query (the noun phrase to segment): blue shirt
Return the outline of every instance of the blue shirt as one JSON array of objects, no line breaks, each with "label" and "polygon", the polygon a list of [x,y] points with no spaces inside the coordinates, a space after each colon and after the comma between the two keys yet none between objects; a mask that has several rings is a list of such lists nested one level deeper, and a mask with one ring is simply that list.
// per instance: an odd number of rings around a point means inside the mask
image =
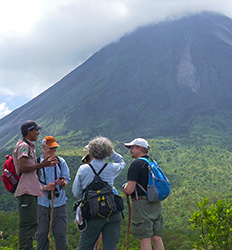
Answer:
[{"label": "blue shirt", "polygon": [[[87,185],[91,183],[95,175],[94,174],[92,170],[88,164],[85,164],[80,166],[78,170],[72,186],[72,191],[74,195],[78,200],[82,198],[82,194],[83,190],[87,187]],[[122,171],[126,165],[124,161],[122,156],[114,151],[113,151],[112,155],[112,159],[115,163],[109,163],[100,175],[101,179],[109,183],[109,185],[113,186],[114,184],[114,180]],[[97,173],[98,173],[105,163],[105,161],[104,160],[92,159],[91,164],[94,168]]]},{"label": "blue shirt", "polygon": [[[46,185],[51,182],[55,182],[55,169],[56,167],[57,179],[60,177],[65,177],[65,180],[68,184],[70,181],[70,175],[68,166],[66,162],[63,158],[59,156],[60,166],[57,163],[55,167],[45,167],[43,172],[43,168],[39,170],[40,180],[42,185]],[[54,192],[54,207],[59,207],[65,204],[67,199],[64,189],[58,185],[56,187],[58,191]],[[51,205],[51,199],[48,199],[48,192],[45,191],[45,196],[43,197],[38,197],[38,204],[45,207],[50,207]],[[40,157],[40,162],[42,162],[44,158],[42,154]],[[59,197],[56,197],[55,193],[59,193]],[[44,177],[44,172],[45,170],[45,175]]]}]

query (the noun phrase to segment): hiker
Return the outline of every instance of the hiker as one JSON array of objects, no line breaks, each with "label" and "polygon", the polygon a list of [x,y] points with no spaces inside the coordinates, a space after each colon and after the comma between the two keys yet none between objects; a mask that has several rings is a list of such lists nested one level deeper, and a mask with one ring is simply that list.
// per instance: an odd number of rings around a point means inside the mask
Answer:
[{"label": "hiker", "polygon": [[37,125],[35,122],[30,120],[25,122],[21,125],[21,132],[24,140],[19,141],[16,145],[13,152],[13,160],[17,175],[21,175],[18,185],[16,189],[15,194],[18,200],[19,220],[19,250],[31,250],[32,246],[33,238],[38,225],[37,218],[37,196],[44,196],[42,188],[38,180],[37,174],[37,170],[46,166],[53,166],[56,162],[56,158],[48,156],[40,163],[36,163],[36,156],[35,147],[32,142],[37,140],[39,134],[39,130],[43,127]]},{"label": "hiker", "polygon": [[[136,184],[139,183],[147,191],[148,175],[148,163],[145,161],[137,158],[141,157],[150,158],[147,154],[150,148],[147,141],[142,138],[137,138],[129,143],[124,144],[130,151],[131,157],[135,159],[130,166],[128,172],[127,178],[127,182],[124,187],[124,193],[127,195],[131,195],[132,201],[132,212],[131,210],[132,218],[131,231],[134,237],[140,239],[141,249],[152,250],[151,241],[152,241],[155,247],[155,250],[164,250],[164,247],[162,239],[163,231],[163,222],[162,207],[160,202],[152,203],[148,201],[146,196],[143,190]],[[136,199],[135,190],[137,190],[138,195]]]},{"label": "hiker", "polygon": [[[106,218],[91,218],[86,220],[87,227],[81,232],[79,243],[79,250],[92,250],[95,244],[98,239],[101,232],[102,232],[103,246],[103,250],[112,250],[116,249],[116,245],[118,241],[122,216],[120,211],[112,214]],[[98,137],[89,142],[89,154],[93,159],[91,162],[91,164],[97,173],[100,171],[105,164],[104,158],[111,156],[114,163],[108,163],[103,171],[100,175],[101,179],[106,182],[112,187],[114,183],[114,179],[120,174],[126,165],[121,155],[117,153],[113,150],[113,146],[111,142],[108,138],[102,137]],[[72,190],[74,195],[77,199],[81,199],[84,191],[87,186],[91,183],[95,176],[95,175],[91,168],[88,164],[84,164],[79,167],[73,185]]]},{"label": "hiker", "polygon": [[[84,155],[82,159],[81,158],[82,163],[84,163],[89,164],[93,159],[89,154],[89,147],[87,144],[83,149],[83,155]],[[101,232],[97,241],[96,242],[93,250],[99,250],[100,248],[100,246],[102,242],[102,232]],[[78,228],[82,226],[80,225],[78,225]],[[81,232],[81,229],[80,230]]]},{"label": "hiker", "polygon": [[[57,156],[58,162],[53,168],[47,167],[40,170],[38,174],[39,178],[44,190],[45,196],[38,198],[38,210],[39,222],[38,227],[36,233],[37,246],[37,250],[49,250],[49,243],[48,236],[49,230],[50,220],[52,220],[52,230],[56,245],[56,250],[65,250],[68,248],[67,237],[67,221],[66,202],[67,198],[65,193],[65,189],[70,181],[70,177],[69,170],[68,166],[65,160],[61,156]],[[54,156],[59,145],[56,140],[53,136],[48,136],[42,139],[42,146],[43,152],[40,157],[37,158],[37,161],[41,161],[49,155]],[[54,190],[54,201],[53,218],[50,217],[51,213],[51,190]]]}]

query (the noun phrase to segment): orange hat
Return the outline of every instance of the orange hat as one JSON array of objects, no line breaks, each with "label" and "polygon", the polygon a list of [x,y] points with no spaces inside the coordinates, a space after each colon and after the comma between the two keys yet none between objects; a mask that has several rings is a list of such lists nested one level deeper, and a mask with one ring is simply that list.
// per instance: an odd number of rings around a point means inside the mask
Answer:
[{"label": "orange hat", "polygon": [[55,147],[59,147],[60,145],[58,144],[53,136],[46,136],[48,137],[44,137],[42,141],[42,145],[44,145],[50,148]]}]

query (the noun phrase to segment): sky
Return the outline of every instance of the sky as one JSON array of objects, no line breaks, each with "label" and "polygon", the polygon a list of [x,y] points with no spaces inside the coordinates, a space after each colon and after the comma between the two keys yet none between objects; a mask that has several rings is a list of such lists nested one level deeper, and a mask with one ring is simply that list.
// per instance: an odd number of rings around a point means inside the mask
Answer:
[{"label": "sky", "polygon": [[216,11],[232,18],[232,1],[226,0],[114,0],[19,0],[0,0],[0,119],[32,99],[53,85],[74,69],[81,64],[98,50],[110,43],[119,40],[122,36],[135,30],[139,27],[149,24],[171,19],[178,18],[203,11]]}]

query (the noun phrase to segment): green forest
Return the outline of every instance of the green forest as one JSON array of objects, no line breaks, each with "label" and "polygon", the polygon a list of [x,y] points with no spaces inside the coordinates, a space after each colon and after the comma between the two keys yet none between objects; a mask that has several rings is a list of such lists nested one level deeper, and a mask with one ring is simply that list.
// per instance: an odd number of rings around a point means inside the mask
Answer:
[{"label": "green forest", "polygon": [[[232,155],[229,144],[219,144],[220,138],[203,137],[194,135],[194,140],[177,138],[164,138],[148,139],[151,149],[148,154],[156,160],[170,181],[171,189],[170,195],[166,200],[162,202],[164,214],[164,234],[163,239],[166,250],[187,250],[196,249],[196,245],[200,238],[202,232],[198,227],[200,214],[199,210],[206,209],[207,206],[215,206],[220,201],[228,202],[226,210],[231,209],[228,204],[232,197],[232,188],[231,184],[232,170]],[[17,205],[17,201],[13,194],[7,192],[1,181],[0,186],[0,229],[3,233],[3,237],[0,241],[0,250],[17,249],[17,230],[18,226]],[[80,163],[82,155],[82,148],[77,148],[73,149],[64,146],[59,148],[57,153],[65,158],[69,166],[72,180],[68,187],[66,193],[68,197],[67,205],[69,221],[68,226],[68,237],[69,249],[77,249],[80,234],[74,223],[73,203],[75,202],[75,198],[71,193],[72,183]],[[128,215],[128,208],[125,197],[122,191],[121,185],[126,182],[127,169],[132,161],[129,151],[125,148],[122,142],[114,142],[115,149],[118,153],[122,154],[127,165],[121,174],[116,180],[115,186],[123,197],[125,208],[124,212],[125,218],[122,222],[120,237],[118,245],[118,249],[126,249],[126,238]],[[140,243],[130,235],[130,250],[139,249]],[[4,155],[12,152],[5,152],[0,154],[1,164],[3,166],[4,159]],[[197,249],[209,249],[203,247],[199,245]],[[41,152],[38,147],[37,154]]]}]

